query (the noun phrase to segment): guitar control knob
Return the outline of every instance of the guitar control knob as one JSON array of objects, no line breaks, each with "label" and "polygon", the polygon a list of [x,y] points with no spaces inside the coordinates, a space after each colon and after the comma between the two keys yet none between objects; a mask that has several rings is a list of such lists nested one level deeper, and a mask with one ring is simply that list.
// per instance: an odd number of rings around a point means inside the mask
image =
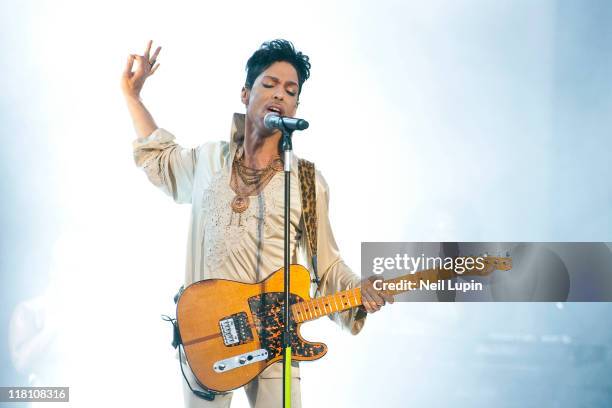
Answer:
[{"label": "guitar control knob", "polygon": [[253,358],[253,356],[252,355],[248,355],[247,358],[247,360],[251,361]]},{"label": "guitar control knob", "polygon": [[218,367],[219,370],[223,371],[226,367],[226,365],[224,364],[219,364]]},{"label": "guitar control knob", "polygon": [[239,363],[241,364],[245,364],[247,360],[245,357],[240,357],[239,359]]}]

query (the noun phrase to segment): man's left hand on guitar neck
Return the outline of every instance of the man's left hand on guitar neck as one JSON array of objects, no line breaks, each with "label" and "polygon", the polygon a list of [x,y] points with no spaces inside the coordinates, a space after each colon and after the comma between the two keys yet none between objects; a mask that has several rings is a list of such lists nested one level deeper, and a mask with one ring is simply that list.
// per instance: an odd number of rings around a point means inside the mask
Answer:
[{"label": "man's left hand on guitar neck", "polygon": [[374,277],[369,278],[361,280],[361,290],[363,309],[368,313],[374,313],[378,311],[387,303],[393,303],[394,301],[393,295],[388,294],[384,292],[374,289],[373,284]]}]

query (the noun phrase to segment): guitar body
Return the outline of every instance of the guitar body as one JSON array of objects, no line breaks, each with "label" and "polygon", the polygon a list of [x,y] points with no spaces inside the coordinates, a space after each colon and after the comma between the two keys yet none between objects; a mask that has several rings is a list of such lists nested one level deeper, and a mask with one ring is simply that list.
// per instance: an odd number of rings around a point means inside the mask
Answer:
[{"label": "guitar body", "polygon": [[[210,279],[193,283],[184,290],[177,304],[177,321],[187,360],[200,385],[211,390],[223,392],[238,388],[252,380],[268,366],[282,359],[282,345],[284,298],[284,278],[282,267],[262,282],[250,284],[220,279]],[[319,359],[328,352],[326,344],[304,341],[299,332],[300,325],[292,321],[291,335],[292,359],[301,361]],[[290,294],[290,304],[310,300],[310,273],[301,265],[291,265]]]}]

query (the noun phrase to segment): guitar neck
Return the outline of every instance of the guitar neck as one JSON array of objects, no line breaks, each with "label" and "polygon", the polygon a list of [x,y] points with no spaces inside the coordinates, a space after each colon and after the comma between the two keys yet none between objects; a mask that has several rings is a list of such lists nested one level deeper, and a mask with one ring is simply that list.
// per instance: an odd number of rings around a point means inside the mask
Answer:
[{"label": "guitar neck", "polygon": [[[297,303],[291,306],[293,318],[297,323],[316,319],[323,316],[357,307],[362,305],[361,287],[351,289],[334,294]],[[434,282],[440,279],[449,279],[457,275],[451,270],[441,269],[429,269],[383,281],[387,284],[392,283],[399,287],[398,283],[411,282],[418,286],[419,282]],[[405,289],[379,291],[387,294],[394,295],[408,291],[408,285],[400,285]]]}]

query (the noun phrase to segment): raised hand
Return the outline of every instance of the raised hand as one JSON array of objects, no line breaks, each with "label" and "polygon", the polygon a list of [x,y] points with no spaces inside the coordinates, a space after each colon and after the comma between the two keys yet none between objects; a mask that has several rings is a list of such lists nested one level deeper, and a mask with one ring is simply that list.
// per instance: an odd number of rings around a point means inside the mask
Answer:
[{"label": "raised hand", "polygon": [[[121,85],[124,95],[138,98],[146,80],[149,76],[153,75],[160,65],[157,61],[157,58],[161,50],[160,45],[151,56],[150,54],[152,40],[148,42],[144,55],[129,54],[126,66],[121,79]],[[138,61],[136,68],[133,72],[134,61]]]}]

